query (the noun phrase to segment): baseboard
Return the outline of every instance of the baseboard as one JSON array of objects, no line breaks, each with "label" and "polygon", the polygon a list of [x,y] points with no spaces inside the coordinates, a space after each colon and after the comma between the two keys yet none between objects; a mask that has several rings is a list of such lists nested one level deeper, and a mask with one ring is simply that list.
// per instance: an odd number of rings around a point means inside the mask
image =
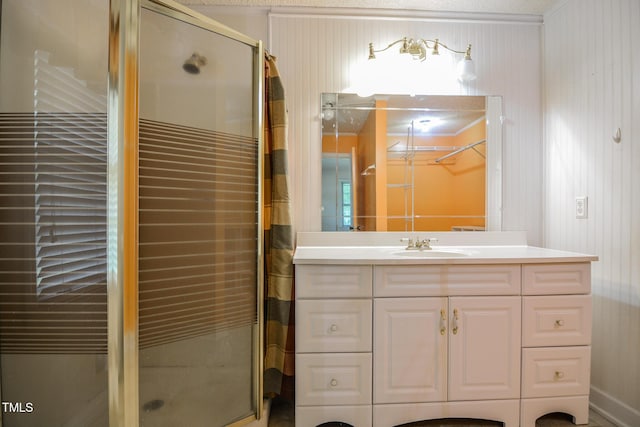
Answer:
[{"label": "baseboard", "polygon": [[640,426],[640,411],[633,408],[592,385],[590,389],[590,408],[610,421],[620,427],[631,427]]}]

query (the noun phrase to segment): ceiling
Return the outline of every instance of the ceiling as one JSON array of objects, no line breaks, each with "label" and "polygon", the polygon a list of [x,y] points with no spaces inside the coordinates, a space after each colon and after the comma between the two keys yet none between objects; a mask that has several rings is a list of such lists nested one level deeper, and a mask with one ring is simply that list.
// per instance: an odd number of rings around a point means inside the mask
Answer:
[{"label": "ceiling", "polygon": [[558,0],[178,0],[181,4],[190,5],[252,6],[257,7],[272,7],[276,6],[287,7],[359,8],[430,11],[439,12],[463,12],[486,13],[541,15],[550,8]]}]

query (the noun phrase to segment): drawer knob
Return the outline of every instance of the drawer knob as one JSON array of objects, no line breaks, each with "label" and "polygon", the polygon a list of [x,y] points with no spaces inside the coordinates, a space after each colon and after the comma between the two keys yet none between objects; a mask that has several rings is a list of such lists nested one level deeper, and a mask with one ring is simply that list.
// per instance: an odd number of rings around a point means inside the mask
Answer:
[{"label": "drawer knob", "polygon": [[555,321],[554,326],[556,328],[558,328],[564,326],[564,320],[559,319]]},{"label": "drawer knob", "polygon": [[330,384],[333,388],[334,387],[338,385],[338,381],[335,379],[331,379]]},{"label": "drawer knob", "polygon": [[330,327],[330,331],[333,332],[339,331],[338,330],[338,325],[334,324],[333,323]]},{"label": "drawer knob", "polygon": [[554,376],[554,380],[559,380],[563,378],[564,378],[564,373],[560,371],[555,371]]}]

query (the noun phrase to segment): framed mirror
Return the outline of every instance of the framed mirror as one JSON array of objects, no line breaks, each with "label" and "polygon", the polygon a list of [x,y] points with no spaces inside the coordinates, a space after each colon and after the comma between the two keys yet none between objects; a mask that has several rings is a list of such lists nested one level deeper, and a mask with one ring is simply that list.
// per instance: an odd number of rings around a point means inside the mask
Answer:
[{"label": "framed mirror", "polygon": [[378,95],[363,97],[354,94],[324,93],[321,100],[322,122],[322,231],[480,231],[501,229],[502,99],[497,96],[440,96]]}]

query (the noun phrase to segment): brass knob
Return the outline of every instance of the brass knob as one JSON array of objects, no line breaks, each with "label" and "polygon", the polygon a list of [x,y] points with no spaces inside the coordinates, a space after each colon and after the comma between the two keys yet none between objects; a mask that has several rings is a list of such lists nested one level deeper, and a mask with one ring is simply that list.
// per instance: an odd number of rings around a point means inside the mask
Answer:
[{"label": "brass knob", "polygon": [[333,388],[334,387],[338,385],[338,381],[335,379],[331,379],[330,384]]},{"label": "brass knob", "polygon": [[333,332],[339,331],[338,330],[338,325],[334,324],[333,323],[330,327],[330,331]]},{"label": "brass knob", "polygon": [[559,319],[554,322],[554,327],[557,328],[564,326],[564,320],[560,319]]},{"label": "brass knob", "polygon": [[563,378],[564,378],[564,373],[561,371],[555,371],[554,376],[554,380],[559,380]]}]

